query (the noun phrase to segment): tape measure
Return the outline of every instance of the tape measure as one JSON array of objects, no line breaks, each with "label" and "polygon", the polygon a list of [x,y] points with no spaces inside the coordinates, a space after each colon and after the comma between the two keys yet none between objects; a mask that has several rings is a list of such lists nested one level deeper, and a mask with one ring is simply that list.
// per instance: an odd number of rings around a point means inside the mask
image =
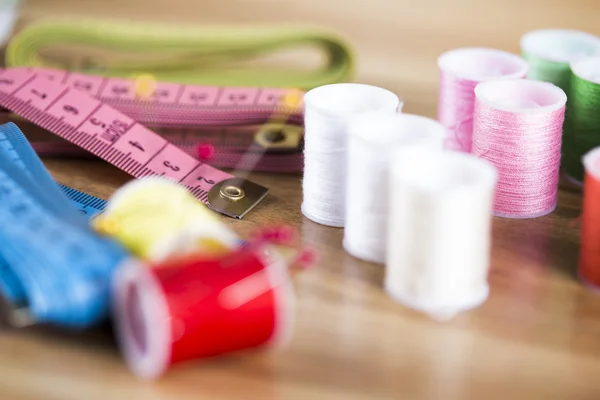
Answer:
[{"label": "tape measure", "polygon": [[[165,126],[148,126],[155,132],[168,141],[194,157],[198,157],[198,149],[203,145],[212,145],[215,151],[210,160],[210,165],[221,168],[232,168],[238,170],[249,169],[256,171],[279,173],[297,173],[303,171],[303,128],[297,125],[268,123],[264,125],[218,126],[205,127],[201,126],[179,127]],[[18,121],[18,124],[25,133],[32,146],[40,156],[87,158],[92,156],[89,152],[67,141],[60,138],[33,124],[26,121]],[[0,120],[11,121],[16,120],[10,117],[8,113],[0,114]]]},{"label": "tape measure", "polygon": [[[107,76],[127,78],[133,74],[150,73],[156,76],[158,80],[209,85],[293,87],[307,89],[331,83],[344,82],[350,80],[354,69],[354,58],[347,44],[337,36],[313,28],[249,26],[245,28],[235,27],[187,27],[160,25],[127,21],[107,21],[78,18],[37,22],[29,25],[12,38],[6,52],[6,65],[10,67],[47,67],[92,72]],[[251,67],[247,62],[275,52],[302,47],[312,47],[324,54],[324,66],[315,70],[283,68]],[[55,49],[61,46],[77,45],[81,49],[79,53],[101,51],[104,56],[78,61],[72,57],[63,63],[42,57],[43,50],[50,46]]]},{"label": "tape measure", "polygon": [[[269,189],[242,178],[237,178],[202,162],[170,143],[135,120],[112,107],[103,101],[121,95],[121,88],[131,87],[131,81],[102,78],[85,82],[96,82],[97,87],[84,85],[81,79],[90,77],[66,73],[62,71],[12,68],[0,70],[0,105],[10,111],[107,161],[135,177],[159,175],[183,184],[198,198],[212,209],[235,218],[241,218],[267,195]],[[210,125],[220,121],[244,123],[264,120],[275,112],[287,113],[279,104],[279,99],[286,94],[280,89],[222,88],[216,91],[209,106],[203,108],[193,102],[189,104],[182,103],[196,95],[196,87],[170,84],[169,101],[164,104],[158,99],[153,102],[158,115],[166,116],[168,110],[174,111],[172,105],[184,106],[177,109],[177,117],[171,117],[174,123],[179,118],[183,120],[198,120],[198,115],[202,115],[202,121]],[[134,100],[123,98],[121,104],[140,104]],[[85,91],[95,93],[102,101],[90,97]],[[70,86],[81,86],[82,90],[75,89]],[[155,90],[162,88],[160,83]]]},{"label": "tape measure", "polygon": [[69,187],[64,185],[59,184],[59,186],[67,197],[77,208],[80,214],[87,216],[88,218],[92,218],[106,208],[107,201],[88,194]]},{"label": "tape measure", "polygon": [[[94,324],[105,318],[108,312],[110,279],[115,268],[128,257],[125,252],[117,243],[97,235],[89,226],[88,221],[76,207],[75,203],[93,208],[103,206],[88,197],[83,198],[69,188],[61,189],[51,177],[16,125],[10,123],[0,126],[0,237],[0,286],[7,308],[5,318],[12,324],[21,324],[32,321],[75,327],[86,327]],[[75,202],[71,201],[63,190],[67,191]]]}]

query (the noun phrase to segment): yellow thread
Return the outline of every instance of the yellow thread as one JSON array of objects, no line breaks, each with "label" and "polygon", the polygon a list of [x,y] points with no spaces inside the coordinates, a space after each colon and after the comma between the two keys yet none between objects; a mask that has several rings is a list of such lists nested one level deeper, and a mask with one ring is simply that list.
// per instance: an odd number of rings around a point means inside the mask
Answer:
[{"label": "yellow thread", "polygon": [[145,100],[149,99],[154,93],[156,89],[157,85],[156,80],[152,74],[141,74],[143,75],[136,76],[134,82],[134,92],[136,97],[140,99]]},{"label": "yellow thread", "polygon": [[93,225],[99,232],[112,236],[136,256],[150,261],[161,261],[169,257],[194,253],[211,255],[221,254],[234,248],[238,242],[236,235],[229,231],[206,206],[198,201],[182,185],[160,178],[144,178],[127,184],[112,196],[104,212],[96,217]]},{"label": "yellow thread", "polygon": [[286,107],[291,108],[298,108],[301,103],[303,99],[303,92],[300,91],[295,89],[291,89],[287,91],[286,92],[283,99],[283,103]]}]

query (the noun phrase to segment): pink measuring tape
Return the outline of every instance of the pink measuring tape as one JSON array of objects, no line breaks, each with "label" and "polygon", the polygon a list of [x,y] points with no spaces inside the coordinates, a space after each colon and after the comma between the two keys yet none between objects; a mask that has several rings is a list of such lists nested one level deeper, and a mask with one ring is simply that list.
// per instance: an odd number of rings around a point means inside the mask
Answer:
[{"label": "pink measuring tape", "polygon": [[[177,127],[163,126],[147,126],[153,131],[168,141],[194,157],[199,157],[199,148],[203,145],[212,145],[214,152],[210,158],[210,164],[216,167],[279,173],[297,173],[302,172],[304,159],[303,154],[303,127],[289,124],[280,125],[270,124],[257,125],[225,126],[181,126]],[[15,121],[24,132],[35,150],[40,156],[48,156],[85,158],[94,157],[91,153],[57,136],[50,134],[45,130],[27,121]],[[0,114],[0,121],[7,122],[13,120],[8,113]]]},{"label": "pink measuring tape", "polygon": [[[241,218],[267,195],[268,189],[243,178],[237,178],[204,163],[144,126],[132,117],[143,118],[146,122],[159,121],[162,126],[180,126],[188,124],[209,126],[264,123],[275,115],[287,116],[289,121],[299,124],[302,119],[301,104],[288,110],[280,101],[287,92],[283,89],[232,88],[203,87],[158,82],[149,100],[137,101],[133,81],[121,79],[105,78],[54,70],[15,68],[0,70],[0,106],[105,160],[135,177],[162,175],[187,186],[196,197],[213,209],[231,217]],[[119,106],[119,111],[112,106]]]}]

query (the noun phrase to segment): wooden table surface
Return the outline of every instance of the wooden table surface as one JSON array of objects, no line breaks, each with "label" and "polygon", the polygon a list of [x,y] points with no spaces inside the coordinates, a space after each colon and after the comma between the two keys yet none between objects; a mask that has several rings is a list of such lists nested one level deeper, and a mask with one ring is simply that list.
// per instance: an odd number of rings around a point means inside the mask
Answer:
[{"label": "wooden table surface", "polygon": [[[126,369],[111,338],[101,334],[65,334],[34,331],[0,332],[0,399],[34,400],[155,399],[367,399],[600,399],[600,296],[584,289],[575,278],[580,233],[574,221],[579,214],[581,198],[579,192],[562,187],[557,211],[548,216],[531,220],[494,219],[490,298],[483,306],[447,322],[435,322],[390,300],[382,290],[383,267],[356,260],[345,253],[341,246],[343,231],[318,225],[302,217],[300,177],[291,175],[251,174],[251,179],[272,189],[270,197],[242,221],[225,220],[242,236],[257,225],[284,221],[298,226],[305,240],[320,249],[322,260],[318,268],[296,276],[296,331],[290,347],[276,353],[249,352],[192,364],[172,370],[164,379],[154,383],[140,382]],[[335,29],[354,45],[359,59],[357,81],[388,87],[406,100],[405,111],[434,117],[437,87],[436,57],[444,50],[465,46],[488,46],[518,52],[518,37],[527,30],[546,27],[572,27],[599,34],[597,20],[599,4],[594,0],[511,0],[493,1],[465,0],[371,0],[367,1],[305,0],[297,3],[290,0],[32,0],[25,3],[20,24],[52,15],[81,15],[188,23],[311,23]],[[44,160],[58,181],[104,198],[131,178],[101,161]],[[308,56],[294,62],[312,62]]]}]

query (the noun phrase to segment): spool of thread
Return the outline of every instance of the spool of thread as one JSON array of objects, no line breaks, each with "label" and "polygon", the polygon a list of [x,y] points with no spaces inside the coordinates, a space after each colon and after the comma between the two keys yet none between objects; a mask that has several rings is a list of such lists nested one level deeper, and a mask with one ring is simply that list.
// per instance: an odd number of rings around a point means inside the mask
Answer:
[{"label": "spool of thread", "polygon": [[584,157],[583,161],[585,168],[585,177],[583,203],[583,209],[581,231],[581,242],[578,274],[581,280],[586,284],[597,290],[600,288],[600,146],[588,152]]},{"label": "spool of thread", "polygon": [[346,153],[348,132],[352,119],[359,115],[370,112],[379,112],[393,114],[401,110],[403,104],[397,96],[388,90],[369,85],[349,83],[322,86],[311,90],[304,95],[305,116],[303,196],[302,211],[305,217],[320,224],[336,227],[343,227],[345,218],[346,168]]},{"label": "spool of thread", "polygon": [[489,292],[487,280],[490,256],[491,214],[496,173],[489,163],[472,155],[458,152],[440,152],[430,148],[412,148],[396,149],[390,171],[390,204],[388,240],[386,263],[385,288],[390,295],[405,306],[421,311],[437,319],[447,319],[462,311],[476,307],[485,301]]},{"label": "spool of thread", "polygon": [[193,258],[172,264],[161,264],[151,268],[136,261],[131,261],[116,272],[114,280],[114,313],[119,343],[129,368],[141,378],[154,379],[164,374],[170,366],[184,361],[215,356],[244,349],[285,345],[291,337],[293,326],[293,291],[285,262],[266,246],[247,246],[219,259]]},{"label": "spool of thread", "polygon": [[490,161],[496,168],[499,174],[493,210],[496,216],[511,218],[534,218],[548,214],[555,209],[557,201],[563,123],[567,97],[563,90],[553,84],[536,80],[517,79],[508,81],[496,81],[481,83],[475,89],[477,99],[475,107],[473,141],[473,154]]},{"label": "spool of thread", "polygon": [[499,50],[487,48],[460,48],[443,53],[438,59],[438,66],[440,73],[440,81],[437,119],[448,129],[448,137],[445,145],[447,149],[465,152],[471,152],[472,143],[473,117],[475,99],[474,88],[478,83],[490,80],[512,79],[526,77],[528,66],[525,60],[514,54]]},{"label": "spool of thread", "polygon": [[569,89],[570,71],[569,64],[575,61],[600,54],[600,39],[594,35],[577,30],[559,29],[543,29],[529,32],[522,36],[520,41],[521,51],[523,56],[530,66],[528,75],[528,79],[540,80],[550,82],[558,86],[568,93]]},{"label": "spool of thread", "polygon": [[20,4],[20,0],[3,0],[0,3],[0,46],[4,46],[12,34],[15,23],[18,17]]},{"label": "spool of thread", "polygon": [[102,234],[113,237],[137,257],[154,262],[160,262],[172,257],[178,257],[194,254],[199,254],[217,256],[227,253],[238,246],[240,242],[236,235],[220,222],[214,213],[201,203],[184,187],[175,182],[159,177],[150,177],[132,181],[116,191],[109,200],[106,209],[92,220],[92,226]]},{"label": "spool of thread", "polygon": [[581,185],[584,177],[584,168],[582,162],[582,158],[587,152],[600,145],[600,136],[598,132],[600,125],[600,57],[594,57],[575,62],[571,64],[572,77],[568,97],[568,105],[565,117],[562,152],[562,167],[568,178],[575,183]]},{"label": "spool of thread", "polygon": [[407,146],[426,146],[442,150],[446,133],[445,128],[438,122],[432,119],[416,115],[406,114],[382,115],[374,113],[356,119],[349,131],[348,154],[347,158],[346,221],[343,244],[346,251],[357,258],[372,262],[381,263],[385,261],[386,248],[387,222],[389,215],[388,195],[389,167],[394,149]]}]

